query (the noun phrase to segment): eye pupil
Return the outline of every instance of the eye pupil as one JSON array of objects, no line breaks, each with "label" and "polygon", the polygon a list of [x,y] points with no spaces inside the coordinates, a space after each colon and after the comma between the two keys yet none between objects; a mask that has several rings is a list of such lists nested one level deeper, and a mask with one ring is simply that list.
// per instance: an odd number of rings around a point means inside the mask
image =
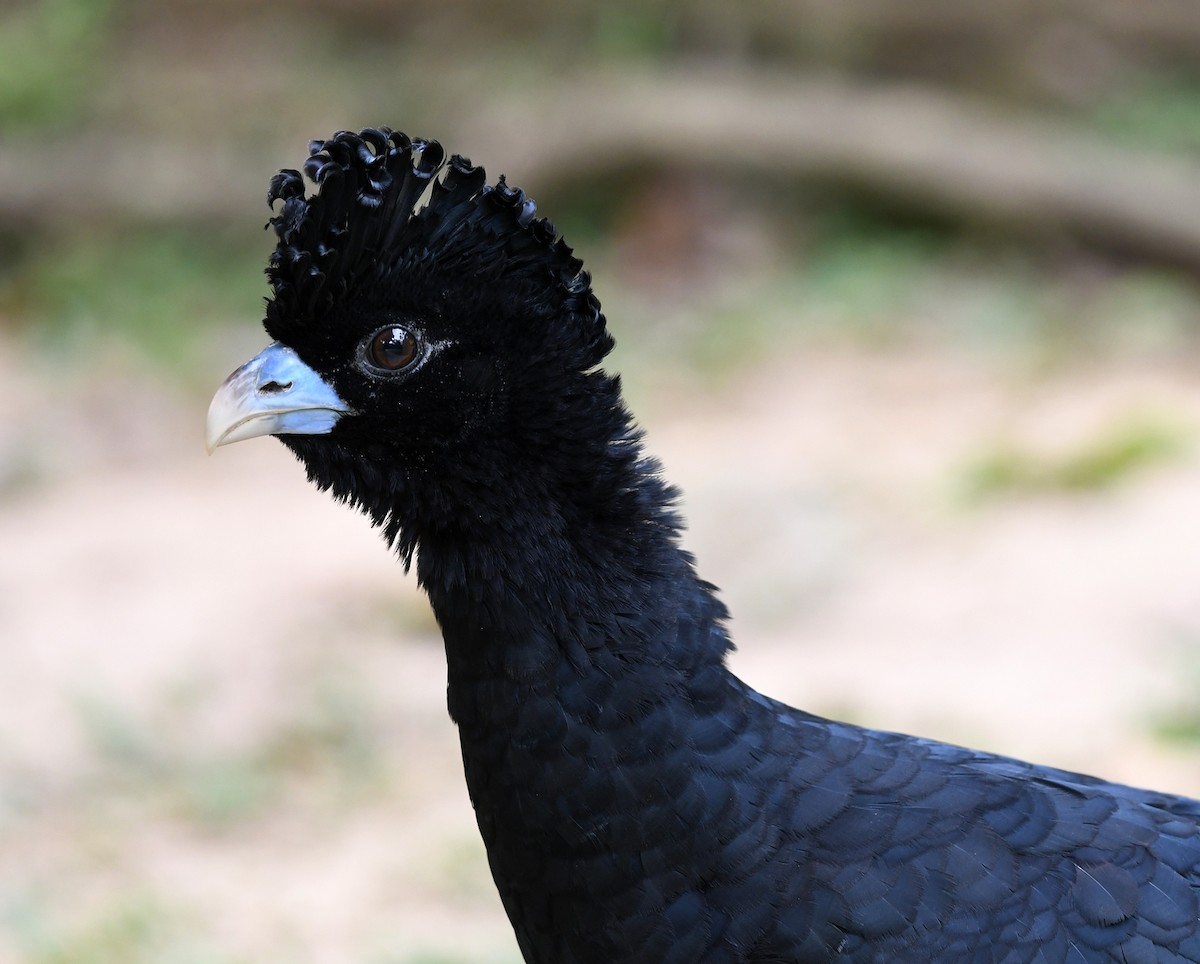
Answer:
[{"label": "eye pupil", "polygon": [[417,356],[417,341],[413,335],[401,327],[389,327],[381,330],[373,336],[369,346],[369,356],[372,363],[379,368],[389,371],[399,371],[413,363]]}]

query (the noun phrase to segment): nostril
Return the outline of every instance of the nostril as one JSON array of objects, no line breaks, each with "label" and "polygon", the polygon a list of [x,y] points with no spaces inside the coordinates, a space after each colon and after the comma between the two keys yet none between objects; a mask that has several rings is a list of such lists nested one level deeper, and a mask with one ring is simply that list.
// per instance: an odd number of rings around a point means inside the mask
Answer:
[{"label": "nostril", "polygon": [[258,392],[262,394],[278,394],[289,390],[292,386],[292,382],[280,382],[272,380],[261,384],[258,388]]}]

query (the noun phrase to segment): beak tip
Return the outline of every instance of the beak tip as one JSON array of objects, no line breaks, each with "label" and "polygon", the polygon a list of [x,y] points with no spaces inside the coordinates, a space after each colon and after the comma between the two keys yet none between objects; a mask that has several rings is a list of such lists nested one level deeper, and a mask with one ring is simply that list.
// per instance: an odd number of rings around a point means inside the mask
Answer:
[{"label": "beak tip", "polygon": [[[289,434],[319,435],[329,433],[339,418],[350,410],[329,384],[297,357],[293,350],[276,342],[231,374],[218,389],[210,404],[205,427],[206,449],[210,455],[220,446],[264,435]],[[285,386],[287,391],[259,392],[260,383]]]},{"label": "beak tip", "polygon": [[207,454],[211,456],[217,448],[224,444],[231,428],[225,424],[229,420],[225,411],[220,403],[223,399],[225,385],[214,398],[206,417],[206,422],[204,432],[204,443]]}]

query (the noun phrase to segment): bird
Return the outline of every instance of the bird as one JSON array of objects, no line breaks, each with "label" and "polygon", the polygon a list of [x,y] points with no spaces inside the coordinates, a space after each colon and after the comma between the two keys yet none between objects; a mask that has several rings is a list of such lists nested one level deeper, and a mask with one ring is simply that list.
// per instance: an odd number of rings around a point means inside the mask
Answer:
[{"label": "bird", "polygon": [[276,244],[268,261],[264,328],[272,344],[229,376],[212,398],[206,428],[208,447],[273,435],[297,456],[312,483],[365,513],[426,592],[445,643],[448,708],[460,738],[465,779],[493,879],[525,960],[531,964],[702,964],[1200,962],[1200,802],[944,743],[825,719],[762,695],[730,672],[728,611],[683,546],[678,492],[665,480],[604,361],[614,343],[587,270],[525,192],[431,141],[380,126],[312,141],[302,168],[277,172],[267,192]]}]

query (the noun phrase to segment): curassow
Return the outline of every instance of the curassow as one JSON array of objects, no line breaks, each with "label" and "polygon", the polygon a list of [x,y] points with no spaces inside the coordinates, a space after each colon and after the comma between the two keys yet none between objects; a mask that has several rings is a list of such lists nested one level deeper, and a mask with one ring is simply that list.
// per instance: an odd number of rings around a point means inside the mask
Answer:
[{"label": "curassow", "polygon": [[265,329],[275,343],[230,376],[213,399],[206,427],[209,447],[274,434],[301,459],[312,482],[364,511],[418,575],[445,637],[449,710],[459,729],[466,780],[497,887],[527,962],[666,962],[1200,962],[1200,803],[940,743],[821,719],[756,693],[727,670],[726,611],[680,545],[674,493],[645,455],[615,378],[598,367],[612,344],[587,272],[526,195],[438,146],[380,128],[313,142],[303,171],[281,170],[269,188],[277,246],[269,261]]}]

